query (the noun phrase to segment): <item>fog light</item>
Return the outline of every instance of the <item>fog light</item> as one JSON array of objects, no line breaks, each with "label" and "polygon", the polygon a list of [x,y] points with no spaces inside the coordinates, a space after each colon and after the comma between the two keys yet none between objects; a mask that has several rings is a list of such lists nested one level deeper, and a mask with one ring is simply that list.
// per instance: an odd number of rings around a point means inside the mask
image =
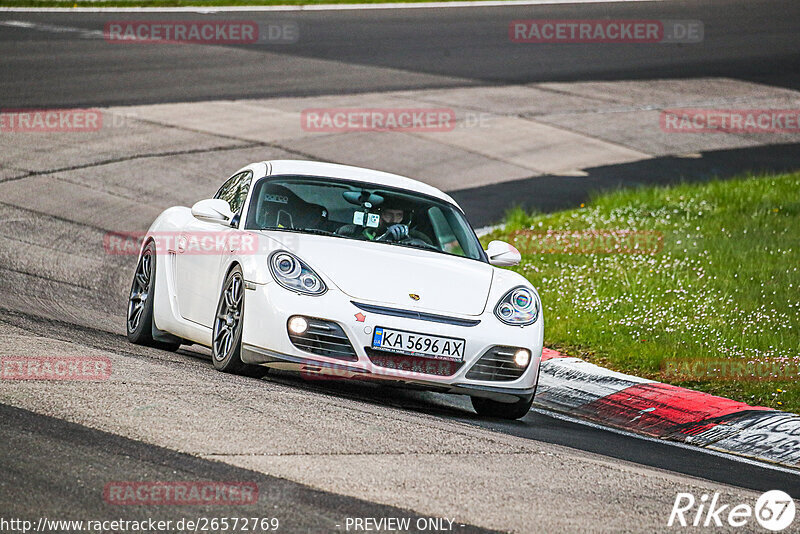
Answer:
[{"label": "fog light", "polygon": [[291,333],[299,335],[303,334],[308,328],[308,323],[306,319],[300,316],[296,316],[289,319],[288,327]]},{"label": "fog light", "polygon": [[530,360],[530,352],[525,349],[520,349],[515,353],[514,360],[519,367],[523,367],[527,366]]}]

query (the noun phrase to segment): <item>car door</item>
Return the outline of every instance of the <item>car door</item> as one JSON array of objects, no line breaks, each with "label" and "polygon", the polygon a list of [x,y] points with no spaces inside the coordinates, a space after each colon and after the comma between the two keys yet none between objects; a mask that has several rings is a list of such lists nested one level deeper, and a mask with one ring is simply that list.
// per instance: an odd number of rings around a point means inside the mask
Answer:
[{"label": "car door", "polygon": [[225,182],[214,197],[227,201],[235,215],[234,220],[236,228],[193,218],[184,228],[178,237],[176,249],[176,278],[177,294],[181,315],[186,319],[208,327],[212,326],[220,289],[219,284],[220,272],[231,251],[229,245],[232,235],[240,232],[238,223],[252,178],[252,171],[246,171],[235,175]]}]

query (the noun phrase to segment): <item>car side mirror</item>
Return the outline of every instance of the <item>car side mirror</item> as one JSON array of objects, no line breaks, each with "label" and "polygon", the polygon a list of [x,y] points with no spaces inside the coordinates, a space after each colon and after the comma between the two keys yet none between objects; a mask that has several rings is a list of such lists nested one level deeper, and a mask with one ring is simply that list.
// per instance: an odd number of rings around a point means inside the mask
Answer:
[{"label": "car side mirror", "polygon": [[508,243],[496,240],[490,242],[486,251],[490,264],[497,266],[511,266],[518,265],[521,260],[521,254],[515,247]]},{"label": "car side mirror", "polygon": [[206,222],[222,224],[223,225],[229,225],[234,215],[230,208],[229,204],[225,200],[219,199],[206,199],[198,202],[193,205],[191,209],[192,215],[199,220]]}]

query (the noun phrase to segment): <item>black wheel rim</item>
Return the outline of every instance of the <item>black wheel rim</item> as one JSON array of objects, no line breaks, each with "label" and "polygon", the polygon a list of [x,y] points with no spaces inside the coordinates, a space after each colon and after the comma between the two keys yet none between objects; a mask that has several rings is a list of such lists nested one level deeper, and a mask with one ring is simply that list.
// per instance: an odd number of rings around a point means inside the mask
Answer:
[{"label": "black wheel rim", "polygon": [[144,251],[138,263],[131,289],[128,308],[128,325],[129,331],[135,331],[139,325],[151,292],[152,266],[152,256],[151,251],[148,247]]},{"label": "black wheel rim", "polygon": [[213,356],[218,361],[223,361],[229,358],[234,350],[241,325],[241,320],[243,288],[242,278],[239,273],[234,273],[227,282],[220,300],[214,324],[213,335]]}]

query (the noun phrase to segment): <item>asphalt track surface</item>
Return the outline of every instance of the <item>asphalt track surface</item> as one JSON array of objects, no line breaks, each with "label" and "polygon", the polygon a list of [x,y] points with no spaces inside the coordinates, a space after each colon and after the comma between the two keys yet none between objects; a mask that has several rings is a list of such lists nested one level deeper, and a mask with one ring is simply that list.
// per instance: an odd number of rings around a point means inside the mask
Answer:
[{"label": "asphalt track surface", "polygon": [[[730,76],[793,88],[800,87],[800,9],[795,2],[685,2],[587,5],[581,8],[581,17],[698,19],[704,22],[707,46],[660,45],[657,55],[645,46],[599,47],[541,47],[523,52],[495,34],[517,18],[576,18],[570,6],[272,14],[247,14],[247,19],[297,21],[303,34],[314,38],[284,48],[184,47],[178,51],[146,46],[115,49],[74,32],[52,32],[0,26],[0,102],[3,108],[117,105],[285,95],[298,95],[559,80],[618,79],[681,76]],[[331,405],[320,417],[317,439],[362,431],[350,426],[349,409],[373,415],[384,427],[369,436],[388,451],[396,441],[446,448],[453,446],[446,437],[431,445],[427,441],[455,429],[473,428],[470,439],[497,442],[526,450],[552,450],[558,463],[519,453],[520,460],[564,491],[570,487],[578,506],[586,499],[587,508],[573,517],[573,530],[599,528],[591,507],[604,502],[611,513],[622,513],[626,492],[664,486],[637,485],[662,476],[672,484],[661,505],[687,486],[763,491],[778,488],[800,496],[800,477],[791,473],[595,428],[533,412],[521,421],[508,423],[477,418],[464,399],[362,385],[305,381],[289,375],[271,375],[261,380],[215,374],[204,352],[188,347],[173,355],[129,345],[119,331],[134,257],[95,257],[79,240],[95,240],[116,222],[101,226],[16,207],[0,200],[0,213],[9,243],[24,248],[35,262],[47,263],[63,254],[87,257],[85,268],[72,273],[67,283],[56,265],[52,276],[34,275],[5,249],[0,266],[1,332],[24,351],[44,351],[20,343],[59,343],[112,355],[147,389],[192,397],[202,402],[220,402],[216,392],[239,388],[255,394],[291,398],[284,417],[269,422],[292,438],[292,413],[315,414],[320,405]],[[346,488],[307,480],[290,469],[274,477],[238,464],[236,449],[214,460],[161,447],[151,442],[176,438],[167,430],[135,430],[131,439],[106,432],[114,424],[90,421],[77,424],[5,405],[0,408],[0,508],[5,516],[139,517],[144,511],[106,506],[97,495],[104,481],[169,479],[256,480],[265,496],[263,514],[277,509],[288,531],[332,531],[345,516],[414,516],[412,504],[390,507],[366,491],[354,498]],[[55,26],[99,30],[108,19],[142,18],[134,14],[0,13],[0,21],[22,20]],[[718,154],[717,167],[733,175],[758,149],[765,164],[777,169],[797,167],[796,146],[776,146]],[[70,413],[64,406],[52,406],[64,391],[48,390],[51,399],[29,399],[29,391],[0,384],[3,403],[37,405],[42,413]],[[561,177],[545,178],[540,186],[556,190],[558,208],[585,196],[587,189]],[[637,179],[658,171],[658,159],[595,172]],[[619,480],[619,494],[602,494],[608,465],[638,482]],[[217,412],[208,413],[178,413],[199,420],[209,433],[225,424]],[[490,186],[498,204],[509,202],[520,183]],[[217,509],[161,510],[162,518],[221,512]],[[487,188],[454,193],[458,200],[473,198],[476,207]],[[643,503],[649,511],[666,521],[669,509]],[[536,525],[524,530],[500,519],[488,521],[505,529],[537,531]],[[159,385],[160,365],[169,366],[172,379]],[[706,177],[710,169],[694,169],[688,160],[686,173]],[[499,444],[484,451],[471,442],[466,445],[491,458]],[[90,398],[97,390],[75,390],[76,398]],[[526,468],[505,457],[502,468]],[[543,485],[526,490],[545,493],[550,489]],[[159,20],[186,16],[165,13]],[[185,390],[176,385],[187,375]],[[129,225],[131,214],[118,215]],[[159,177],[167,188],[171,177]],[[203,431],[190,438],[204,440]],[[43,194],[31,189],[30,198]]]},{"label": "asphalt track surface", "polygon": [[[256,484],[259,489],[259,502],[236,511],[228,517],[276,518],[276,508],[280,509],[279,520],[296,532],[340,531],[346,517],[408,517],[415,523],[420,516],[404,510],[312,489],[296,483],[150,445],[0,404],[0,437],[5,445],[0,450],[0,461],[4,468],[0,506],[5,517],[29,518],[35,509],[37,516],[53,519],[113,519],[142,521],[153,517],[153,512],[142,506],[120,506],[101,500],[100,495],[110,475],[116,480],[203,480],[225,482],[236,481]],[[164,507],[157,515],[158,521],[219,517],[219,507],[198,506]],[[490,532],[470,525],[455,525],[459,532]],[[76,474],[81,478],[75,483]]]},{"label": "asphalt track surface", "polygon": [[680,181],[701,182],[716,178],[722,179],[736,177],[748,172],[769,174],[794,171],[800,167],[800,144],[790,143],[739,149],[726,149],[702,152],[701,158],[686,158],[666,156],[630,163],[600,166],[586,170],[588,176],[576,177],[545,175],[503,183],[491,184],[448,192],[464,209],[473,225],[477,227],[494,224],[507,206],[516,206],[542,213],[571,208],[590,199],[593,193],[627,187],[667,185]]},{"label": "asphalt track surface", "polygon": [[[102,37],[85,38],[67,30],[59,33],[0,26],[0,93],[3,107],[38,106],[120,105],[235,98],[313,95],[401,89],[556,81],[635,79],[705,76],[726,76],[794,88],[800,87],[800,43],[796,37],[800,21],[800,6],[792,0],[733,0],[724,2],[696,1],[586,4],[578,6],[563,5],[490,8],[386,10],[268,13],[235,13],[204,15],[181,13],[138,14],[134,13],[0,13],[0,20],[19,20],[51,26],[101,31],[108,21],[196,19],[253,20],[260,24],[288,20],[299,24],[300,38],[296,44],[243,45],[236,54],[223,47],[179,47],[175,49],[146,45],[109,47]],[[704,24],[703,46],[684,44],[569,44],[526,46],[509,42],[507,25],[515,19],[569,19],[578,18],[698,20]]]}]

